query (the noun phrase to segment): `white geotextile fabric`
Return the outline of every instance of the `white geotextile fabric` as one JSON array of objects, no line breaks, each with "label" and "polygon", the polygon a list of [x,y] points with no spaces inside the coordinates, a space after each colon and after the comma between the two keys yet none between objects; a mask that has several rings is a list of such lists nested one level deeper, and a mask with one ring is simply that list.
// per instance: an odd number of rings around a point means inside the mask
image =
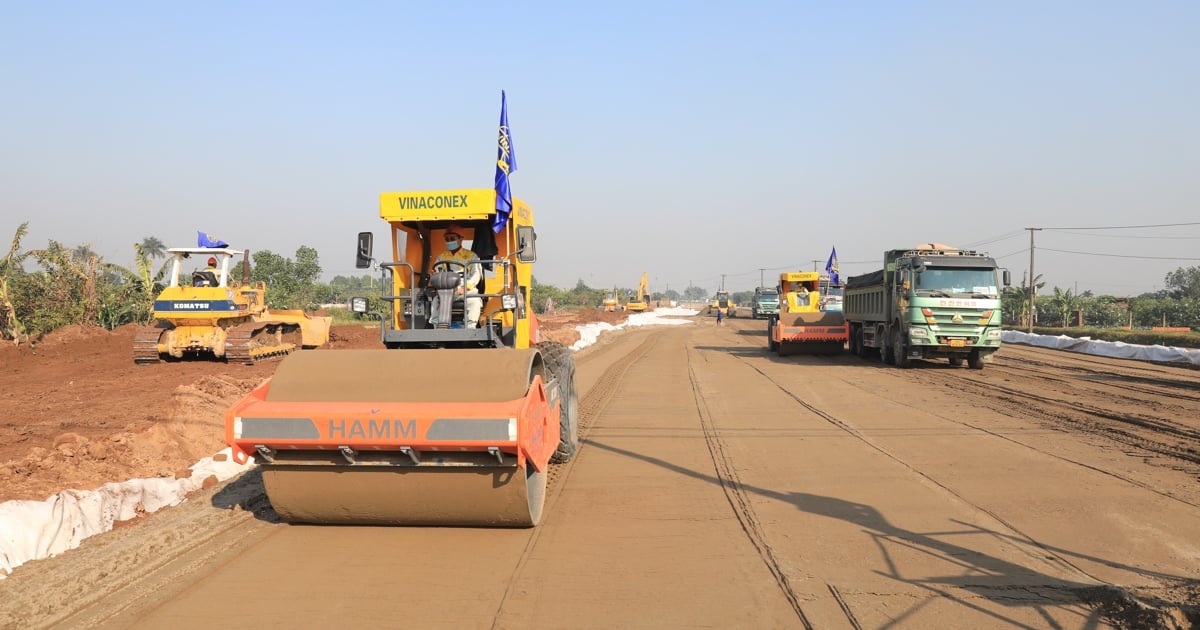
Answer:
[{"label": "white geotextile fabric", "polygon": [[571,346],[571,350],[579,350],[595,343],[602,332],[621,329],[630,326],[667,325],[691,324],[693,320],[681,319],[671,319],[671,317],[685,317],[699,314],[698,310],[679,307],[673,308],[658,308],[653,311],[630,314],[625,322],[615,325],[604,322],[598,322],[575,326],[581,338]]},{"label": "white geotextile fabric", "polygon": [[1166,363],[1200,365],[1200,350],[1156,345],[1152,346],[1133,345],[1122,342],[1112,342],[1062,336],[1039,335],[1015,331],[1002,331],[1002,341],[1006,343],[1018,343],[1075,352],[1119,358]]},{"label": "white geotextile fabric", "polygon": [[31,560],[47,558],[78,547],[84,539],[111,530],[114,522],[133,519],[140,510],[148,513],[181,503],[188,494],[200,488],[205,479],[213,475],[221,482],[243,472],[254,464],[238,465],[232,461],[229,448],[222,450],[226,461],[216,461],[207,457],[191,467],[192,475],[179,479],[166,478],[136,479],[118,483],[108,483],[93,491],[65,490],[43,501],[17,500],[0,503],[0,579],[4,579],[13,569]]}]

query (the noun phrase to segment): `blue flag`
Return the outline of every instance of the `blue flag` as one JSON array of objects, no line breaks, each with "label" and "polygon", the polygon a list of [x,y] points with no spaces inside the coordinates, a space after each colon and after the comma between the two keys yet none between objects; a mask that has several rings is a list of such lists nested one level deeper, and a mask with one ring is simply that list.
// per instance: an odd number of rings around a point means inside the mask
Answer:
[{"label": "blue flag", "polygon": [[197,247],[218,248],[222,248],[230,246],[226,242],[210,237],[208,233],[199,231],[198,230]]},{"label": "blue flag", "polygon": [[500,118],[498,138],[498,150],[495,177],[496,207],[496,214],[493,221],[493,230],[497,233],[503,230],[512,211],[512,198],[508,179],[510,174],[517,170],[515,155],[507,119],[506,104],[506,95],[502,89],[502,108]]},{"label": "blue flag", "polygon": [[836,251],[836,247],[833,248],[827,262],[825,269],[830,279],[830,284],[833,286],[840,286],[838,261]]}]

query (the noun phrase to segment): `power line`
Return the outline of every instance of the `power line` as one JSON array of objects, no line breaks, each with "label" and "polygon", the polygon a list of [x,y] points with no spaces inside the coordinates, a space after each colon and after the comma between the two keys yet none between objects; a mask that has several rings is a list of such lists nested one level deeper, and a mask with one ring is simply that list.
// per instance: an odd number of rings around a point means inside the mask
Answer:
[{"label": "power line", "polygon": [[1061,253],[1096,256],[1136,259],[1155,260],[1192,261],[1200,261],[1200,258],[1169,257],[1153,256],[1143,256],[1086,252],[1081,252],[1046,248],[1042,247],[1043,251],[1051,251]]},{"label": "power line", "polygon": [[1021,235],[1024,230],[1017,230],[1012,232],[1006,233],[998,236],[986,238],[982,240],[966,244],[967,247],[973,248],[992,243],[1010,239]]},{"label": "power line", "polygon": [[1200,225],[1200,222],[1189,222],[1187,223],[1161,224],[1151,225],[1108,226],[1078,227],[1039,228],[1039,229],[1056,231],[1067,230],[1098,230],[1121,229],[1142,229],[1149,228],[1170,227],[1189,226]]},{"label": "power line", "polygon": [[1059,230],[1054,231],[1067,234],[1092,237],[1111,238],[1145,239],[1166,240],[1200,240],[1200,236],[1141,236],[1119,235],[1097,234],[1083,234],[1074,232]]}]

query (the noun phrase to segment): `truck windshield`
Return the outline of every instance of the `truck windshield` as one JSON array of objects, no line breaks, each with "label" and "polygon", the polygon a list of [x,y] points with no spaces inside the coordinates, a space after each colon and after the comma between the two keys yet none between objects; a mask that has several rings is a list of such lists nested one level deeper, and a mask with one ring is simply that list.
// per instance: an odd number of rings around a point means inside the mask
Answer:
[{"label": "truck windshield", "polygon": [[915,291],[918,296],[971,298],[977,299],[998,298],[995,269],[969,269],[927,268],[921,273],[916,274]]}]

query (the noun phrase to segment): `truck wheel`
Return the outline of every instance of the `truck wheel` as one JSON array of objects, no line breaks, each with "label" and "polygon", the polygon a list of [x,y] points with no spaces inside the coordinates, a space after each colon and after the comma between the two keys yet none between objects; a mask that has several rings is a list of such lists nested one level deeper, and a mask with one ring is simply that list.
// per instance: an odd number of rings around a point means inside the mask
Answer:
[{"label": "truck wheel", "polygon": [[954,355],[949,358],[949,364],[954,367],[958,367],[962,365],[963,361],[963,357],[960,355]]},{"label": "truck wheel", "polygon": [[899,325],[893,329],[892,346],[894,357],[894,364],[898,367],[907,369],[910,365],[910,360],[908,356],[908,348],[903,330]]},{"label": "truck wheel", "polygon": [[768,319],[767,329],[768,345],[769,350],[773,352],[777,350],[778,346],[777,342],[774,340],[773,331],[776,322],[776,318],[770,316]]},{"label": "truck wheel", "polygon": [[536,347],[541,351],[548,378],[552,379],[557,377],[560,404],[560,436],[558,445],[550,459],[551,463],[565,463],[570,461],[578,449],[579,444],[578,427],[578,398],[574,380],[575,372],[574,357],[569,348],[559,342],[541,342]]},{"label": "truck wheel", "polygon": [[968,367],[971,369],[978,370],[983,369],[984,365],[983,358],[978,350],[973,350],[968,354],[967,361]]},{"label": "truck wheel", "polygon": [[856,341],[856,345],[857,355],[861,358],[865,359],[869,357],[871,353],[871,348],[868,348],[865,344],[864,335],[862,327],[856,327],[854,334]]},{"label": "truck wheel", "polygon": [[885,329],[883,338],[879,348],[882,361],[884,364],[891,365],[895,365],[895,359],[894,346],[892,342],[891,330],[890,329]]}]

